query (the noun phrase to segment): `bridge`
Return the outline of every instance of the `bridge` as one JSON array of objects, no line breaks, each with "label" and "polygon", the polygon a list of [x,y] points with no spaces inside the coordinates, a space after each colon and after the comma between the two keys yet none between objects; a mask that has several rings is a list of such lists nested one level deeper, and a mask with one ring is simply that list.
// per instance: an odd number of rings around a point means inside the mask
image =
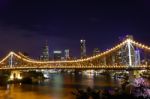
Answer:
[{"label": "bridge", "polygon": [[12,51],[8,53],[5,57],[0,60],[0,70],[20,70],[39,69],[100,69],[117,70],[136,69],[150,69],[150,56],[149,58],[150,47],[138,42],[134,41],[133,39],[127,38],[117,45],[112,48],[109,49],[96,55],[80,59],[71,60],[53,61],[44,61],[33,59],[28,56],[26,56],[21,53],[16,53]]}]

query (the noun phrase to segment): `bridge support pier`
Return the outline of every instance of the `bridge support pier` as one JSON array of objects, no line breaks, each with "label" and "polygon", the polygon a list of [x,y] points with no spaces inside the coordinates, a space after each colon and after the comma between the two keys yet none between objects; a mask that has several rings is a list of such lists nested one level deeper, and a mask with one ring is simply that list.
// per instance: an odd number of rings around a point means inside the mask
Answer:
[{"label": "bridge support pier", "polygon": [[18,80],[22,79],[21,72],[19,71],[11,71],[11,72],[9,80],[11,81],[16,80]]}]

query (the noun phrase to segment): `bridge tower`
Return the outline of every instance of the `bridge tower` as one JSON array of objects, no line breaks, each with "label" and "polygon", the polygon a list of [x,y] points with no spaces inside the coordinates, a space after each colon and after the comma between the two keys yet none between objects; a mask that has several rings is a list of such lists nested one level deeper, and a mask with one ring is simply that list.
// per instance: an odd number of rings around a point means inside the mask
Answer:
[{"label": "bridge tower", "polygon": [[[134,48],[131,43],[130,39],[128,39],[127,42],[128,54],[128,64],[130,67],[133,66],[134,61],[133,63],[134,60],[133,59],[135,58],[131,58],[135,56],[133,55],[134,53]],[[132,51],[133,49],[133,53]]]},{"label": "bridge tower", "polygon": [[10,52],[9,65],[11,69],[13,66],[13,52]]},{"label": "bridge tower", "polygon": [[135,65],[135,49],[132,43],[130,42],[133,40],[133,36],[129,35],[128,35],[123,39],[127,41],[125,46],[121,48],[120,54],[121,56],[121,64],[124,65],[131,67]]}]

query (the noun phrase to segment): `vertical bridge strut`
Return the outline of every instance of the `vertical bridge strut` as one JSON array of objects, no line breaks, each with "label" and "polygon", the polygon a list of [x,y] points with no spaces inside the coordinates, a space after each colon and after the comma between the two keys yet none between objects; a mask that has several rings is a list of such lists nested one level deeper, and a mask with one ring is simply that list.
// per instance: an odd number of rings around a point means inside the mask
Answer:
[{"label": "vertical bridge strut", "polygon": [[10,55],[10,68],[14,67],[13,66],[13,52],[11,52]]},{"label": "vertical bridge strut", "polygon": [[129,62],[129,66],[132,66],[132,62],[131,53],[131,43],[130,39],[127,40],[128,52]]}]

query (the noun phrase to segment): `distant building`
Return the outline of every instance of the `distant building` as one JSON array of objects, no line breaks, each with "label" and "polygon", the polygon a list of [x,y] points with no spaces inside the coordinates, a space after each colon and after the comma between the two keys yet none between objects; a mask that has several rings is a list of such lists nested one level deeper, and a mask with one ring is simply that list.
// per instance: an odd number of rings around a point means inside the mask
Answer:
[{"label": "distant building", "polygon": [[140,51],[139,50],[135,50],[135,66],[139,66],[141,62],[140,61]]},{"label": "distant building", "polygon": [[49,51],[48,42],[46,40],[45,46],[43,48],[42,53],[40,57],[40,60],[47,61],[49,60]]},{"label": "distant building", "polygon": [[63,61],[66,60],[65,57],[61,57],[62,62]]},{"label": "distant building", "polygon": [[100,50],[98,48],[94,48],[93,53],[93,55],[96,55],[100,53]]},{"label": "distant building", "polygon": [[80,41],[81,55],[81,59],[82,58],[86,57],[86,41],[82,39]]},{"label": "distant building", "polygon": [[54,52],[53,50],[53,55],[54,55],[53,59],[56,60],[61,60],[62,56],[62,51],[56,50]]},{"label": "distant building", "polygon": [[66,60],[70,58],[70,54],[69,49],[65,49],[64,54]]}]

